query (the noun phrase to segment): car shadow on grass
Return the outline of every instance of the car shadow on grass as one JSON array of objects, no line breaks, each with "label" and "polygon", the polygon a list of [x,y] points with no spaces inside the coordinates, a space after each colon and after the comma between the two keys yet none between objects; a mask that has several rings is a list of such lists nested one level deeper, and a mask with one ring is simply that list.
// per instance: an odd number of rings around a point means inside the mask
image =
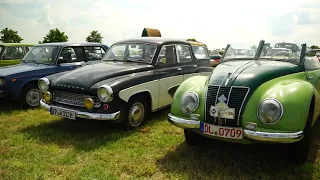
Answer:
[{"label": "car shadow on grass", "polygon": [[194,147],[188,146],[185,141],[176,147],[175,147],[162,158],[158,159],[157,162],[158,167],[163,171],[180,176],[188,177],[188,179],[300,179],[311,179],[315,176],[320,177],[316,164],[319,164],[320,135],[320,123],[318,123],[315,128],[315,133],[313,139],[313,144],[311,148],[307,162],[304,164],[299,166],[292,164],[286,154],[286,149],[284,145],[256,144],[250,144],[246,145],[229,143],[206,138],[204,144]]},{"label": "car shadow on grass", "polygon": [[6,99],[0,99],[0,113],[10,114],[15,111],[27,110],[31,108],[26,108],[21,105],[22,104],[17,101]]},{"label": "car shadow on grass", "polygon": [[[90,151],[98,148],[102,146],[107,146],[108,144],[131,135],[131,134],[136,133],[143,132],[146,126],[142,126],[131,130],[124,130],[117,124],[105,121],[98,121],[81,119],[76,121],[65,119],[60,119],[49,122],[47,121],[38,125],[34,126],[29,126],[21,130],[20,132],[40,140],[41,143],[51,144],[53,143],[59,146],[64,147],[69,147],[71,146],[80,151]],[[149,126],[157,122],[157,118],[164,117],[163,112],[169,112],[167,108],[151,114],[151,119],[147,121],[147,125]]]}]

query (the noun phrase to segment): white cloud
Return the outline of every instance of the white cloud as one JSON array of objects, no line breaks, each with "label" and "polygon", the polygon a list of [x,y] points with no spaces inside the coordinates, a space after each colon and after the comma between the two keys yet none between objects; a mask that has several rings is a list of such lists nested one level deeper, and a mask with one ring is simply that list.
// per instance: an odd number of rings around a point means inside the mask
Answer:
[{"label": "white cloud", "polygon": [[[97,30],[102,33],[104,43],[110,45],[116,41],[126,38],[141,36],[142,29],[147,27],[160,29],[163,37],[190,38],[195,38],[200,41],[204,42],[211,48],[219,48],[224,47],[229,43],[256,41],[261,39],[281,41],[288,39],[298,42],[308,42],[316,44],[320,44],[320,38],[318,34],[320,15],[319,17],[320,3],[316,0],[270,0],[263,3],[253,0],[231,0],[227,1],[207,0],[188,1],[176,0],[164,0],[160,1],[152,0],[137,0],[133,1],[125,0],[102,0],[92,1],[86,0],[70,1],[58,0],[54,1],[44,0],[35,0],[30,4],[36,6],[32,9],[25,9],[25,11],[30,11],[31,16],[24,19],[18,17],[19,12],[15,12],[11,8],[0,8],[2,14],[6,10],[6,18],[0,17],[0,28],[8,27],[19,31],[25,42],[37,42],[43,38],[50,28],[58,28],[69,36],[69,42],[83,42],[92,30]],[[0,7],[4,1],[7,7],[11,4],[23,3],[18,0],[1,0]]]}]

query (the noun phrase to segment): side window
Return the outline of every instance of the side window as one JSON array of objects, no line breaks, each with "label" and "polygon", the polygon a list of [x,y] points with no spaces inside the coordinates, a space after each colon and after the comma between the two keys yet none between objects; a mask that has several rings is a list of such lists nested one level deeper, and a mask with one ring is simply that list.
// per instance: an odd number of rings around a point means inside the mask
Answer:
[{"label": "side window", "polygon": [[22,47],[6,47],[4,52],[3,55],[3,59],[5,60],[9,60],[22,59],[24,55],[23,52]]},{"label": "side window", "polygon": [[101,47],[84,47],[86,57],[88,61],[101,60],[103,57],[105,53],[105,50]]},{"label": "side window", "polygon": [[158,56],[157,63],[158,64],[175,64],[177,61],[176,54],[176,50],[174,45],[166,45],[168,46],[163,46]]},{"label": "side window", "polygon": [[64,47],[59,57],[59,63],[68,63],[79,62],[84,61],[84,59],[81,47]]},{"label": "side window", "polygon": [[197,59],[209,59],[209,54],[208,49],[204,46],[192,46],[193,51]]},{"label": "side window", "polygon": [[312,54],[307,54],[305,57],[305,59],[304,64],[306,69],[309,70],[313,70],[320,69],[320,57],[318,58],[315,53],[310,53]]},{"label": "side window", "polygon": [[177,45],[177,46],[178,62],[180,63],[191,62],[192,60],[191,54],[191,50],[189,46],[185,45]]}]

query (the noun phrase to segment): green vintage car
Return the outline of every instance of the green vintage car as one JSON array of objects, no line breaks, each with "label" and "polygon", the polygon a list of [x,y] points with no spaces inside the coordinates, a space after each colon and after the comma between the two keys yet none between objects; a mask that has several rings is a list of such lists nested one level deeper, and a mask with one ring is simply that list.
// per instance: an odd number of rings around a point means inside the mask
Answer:
[{"label": "green vintage car", "polygon": [[[273,51],[277,42],[266,42],[262,40],[260,42],[228,45],[221,62],[213,71],[210,77],[196,76],[188,79],[181,84],[175,93],[168,119],[173,125],[183,128],[186,142],[191,145],[199,143],[201,138],[207,137],[219,140],[245,144],[252,143],[287,143],[294,162],[305,162],[311,142],[312,130],[319,116],[320,110],[320,101],[319,97],[320,87],[320,63],[315,53],[310,50],[306,44],[297,44],[295,51],[289,50]],[[269,47],[264,45],[270,43]]]},{"label": "green vintage car", "polygon": [[14,43],[0,43],[0,67],[3,66],[5,66],[19,64],[21,60],[24,56],[34,44],[30,44]]}]

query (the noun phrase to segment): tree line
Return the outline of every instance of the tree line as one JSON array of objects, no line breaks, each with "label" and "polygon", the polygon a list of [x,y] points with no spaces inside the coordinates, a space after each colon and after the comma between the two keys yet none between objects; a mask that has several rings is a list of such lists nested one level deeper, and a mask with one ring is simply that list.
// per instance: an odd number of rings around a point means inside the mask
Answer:
[{"label": "tree line", "polygon": [[[65,32],[60,31],[58,28],[54,28],[49,31],[43,39],[42,41],[38,41],[39,44],[43,43],[62,42],[66,42],[68,41],[68,37],[65,33]],[[6,27],[0,31],[0,41],[2,41],[2,43],[19,43],[24,39],[17,33],[19,32],[14,30]],[[97,30],[94,30],[90,32],[89,36],[86,37],[86,41],[89,42],[103,43],[102,42],[103,37],[101,35]]]},{"label": "tree line", "polygon": [[[43,43],[62,42],[67,42],[68,40],[68,36],[65,34],[66,33],[61,31],[57,28],[53,28],[55,29],[52,29],[47,33],[45,37],[43,37],[43,41],[38,41],[39,44]],[[24,39],[19,36],[18,31],[13,30],[6,27],[0,31],[0,41],[2,41],[2,43],[19,43]],[[86,41],[89,42],[103,43],[102,42],[103,37],[101,35],[97,30],[94,30],[90,32],[89,36],[86,37]],[[320,49],[320,47],[316,45],[313,45],[309,48],[314,49]],[[196,42],[196,39],[192,38],[186,40],[188,41],[192,41]]]}]

